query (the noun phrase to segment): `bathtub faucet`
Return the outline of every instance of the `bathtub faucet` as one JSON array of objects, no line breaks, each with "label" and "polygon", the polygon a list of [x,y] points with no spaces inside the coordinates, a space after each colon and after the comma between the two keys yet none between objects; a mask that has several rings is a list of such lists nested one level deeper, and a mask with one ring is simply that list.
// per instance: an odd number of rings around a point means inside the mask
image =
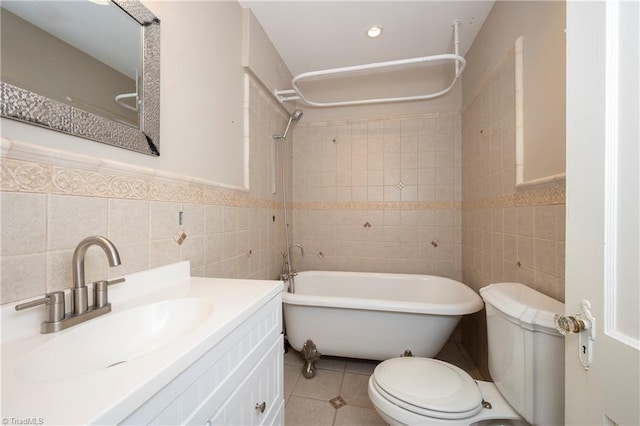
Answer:
[{"label": "bathtub faucet", "polygon": [[286,252],[282,253],[283,259],[283,263],[280,278],[284,281],[289,281],[289,293],[295,293],[294,277],[298,274],[293,270],[291,263],[291,249],[295,247],[299,248],[302,257],[304,257],[304,250],[301,244],[296,243],[291,245],[287,248]]},{"label": "bathtub faucet", "polygon": [[304,249],[301,244],[297,243],[293,244],[291,244],[288,249],[288,253],[289,259],[291,254],[291,249],[295,247],[299,248],[299,249],[301,253],[301,257],[304,257]]}]

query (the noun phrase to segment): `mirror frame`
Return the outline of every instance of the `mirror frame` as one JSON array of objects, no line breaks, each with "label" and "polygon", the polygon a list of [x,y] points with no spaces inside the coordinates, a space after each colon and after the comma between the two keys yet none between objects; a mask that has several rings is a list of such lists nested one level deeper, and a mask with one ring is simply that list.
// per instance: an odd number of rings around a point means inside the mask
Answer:
[{"label": "mirror frame", "polygon": [[126,125],[45,97],[36,93],[0,81],[0,116],[11,119],[28,123],[91,140],[153,156],[159,156],[160,130],[160,20],[138,0],[111,0],[113,4],[120,8],[142,26],[143,39],[141,99],[139,128]]}]

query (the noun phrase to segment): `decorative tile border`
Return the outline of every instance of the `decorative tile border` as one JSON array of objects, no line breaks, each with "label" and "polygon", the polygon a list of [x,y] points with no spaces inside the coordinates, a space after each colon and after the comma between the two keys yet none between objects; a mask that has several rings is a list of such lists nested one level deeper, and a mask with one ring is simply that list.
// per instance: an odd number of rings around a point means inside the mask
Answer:
[{"label": "decorative tile border", "polygon": [[463,210],[517,207],[539,206],[565,204],[566,196],[566,188],[563,183],[562,185],[548,186],[548,187],[532,189],[520,192],[493,197],[486,199],[470,201],[466,201],[462,203]]},{"label": "decorative tile border", "polygon": [[462,209],[466,210],[479,209],[536,206],[565,204],[565,186],[565,184],[533,189],[515,193],[502,195],[480,200],[466,201],[446,201],[396,202],[292,202],[292,208],[299,210],[451,210]]},{"label": "decorative tile border", "polygon": [[460,209],[463,203],[459,201],[430,201],[412,202],[408,201],[400,202],[386,202],[363,201],[359,202],[292,202],[293,209],[306,210],[445,210]]},{"label": "decorative tile border", "polygon": [[282,201],[251,197],[246,190],[182,176],[115,162],[110,162],[92,157],[73,154],[28,144],[23,144],[2,140],[0,164],[0,190],[11,192],[45,193],[80,196],[210,204],[241,207],[272,208],[282,208]]}]

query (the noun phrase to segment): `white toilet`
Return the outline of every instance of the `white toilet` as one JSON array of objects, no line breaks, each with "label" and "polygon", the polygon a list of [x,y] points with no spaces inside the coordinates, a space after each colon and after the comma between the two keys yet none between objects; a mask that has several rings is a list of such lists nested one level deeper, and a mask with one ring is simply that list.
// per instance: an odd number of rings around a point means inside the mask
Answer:
[{"label": "white toilet", "polygon": [[476,381],[459,367],[437,360],[417,357],[394,358],[379,363],[369,381],[368,394],[378,413],[391,425],[505,425],[526,424],[551,426],[564,424],[564,339],[553,327],[553,314],[564,313],[564,304],[519,283],[498,283],[479,290],[486,306],[489,358],[489,369],[494,382]]}]

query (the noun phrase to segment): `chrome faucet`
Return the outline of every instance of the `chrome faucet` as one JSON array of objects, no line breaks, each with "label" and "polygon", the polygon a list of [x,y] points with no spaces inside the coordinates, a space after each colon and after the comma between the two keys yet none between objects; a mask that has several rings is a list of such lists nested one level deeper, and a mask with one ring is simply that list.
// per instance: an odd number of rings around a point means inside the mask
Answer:
[{"label": "chrome faucet", "polygon": [[73,284],[71,302],[72,300],[72,313],[76,315],[82,314],[88,310],[88,303],[87,288],[85,282],[85,277],[84,264],[86,252],[89,247],[96,245],[102,248],[106,255],[110,266],[113,267],[120,265],[121,263],[118,251],[112,242],[106,238],[101,236],[91,236],[84,239],[79,243],[74,252],[72,261],[73,265]]},{"label": "chrome faucet", "polygon": [[93,298],[94,302],[93,306],[88,306],[88,292],[85,280],[84,261],[87,249],[94,245],[101,247],[107,256],[110,267],[118,266],[121,262],[118,251],[112,242],[105,237],[97,236],[92,236],[84,239],[78,244],[73,255],[73,285],[70,296],[71,308],[70,312],[65,311],[65,296],[63,291],[58,291],[45,294],[44,298],[16,305],[14,309],[18,311],[43,304],[46,304],[46,318],[41,327],[41,333],[50,333],[60,331],[111,311],[111,305],[108,301],[108,294],[107,290],[109,285],[124,282],[124,278],[108,281],[98,281],[93,284]]},{"label": "chrome faucet", "polygon": [[287,248],[286,252],[282,253],[283,257],[283,264],[281,274],[281,280],[285,281],[289,281],[289,292],[294,294],[295,290],[294,276],[298,274],[293,270],[291,263],[291,249],[295,247],[299,248],[301,253],[301,257],[304,257],[304,249],[301,244],[296,243],[291,245]]},{"label": "chrome faucet", "polygon": [[304,257],[304,249],[301,244],[297,243],[293,244],[291,244],[288,249],[288,255],[290,259],[291,253],[291,249],[295,247],[299,248],[301,253],[301,257]]}]

